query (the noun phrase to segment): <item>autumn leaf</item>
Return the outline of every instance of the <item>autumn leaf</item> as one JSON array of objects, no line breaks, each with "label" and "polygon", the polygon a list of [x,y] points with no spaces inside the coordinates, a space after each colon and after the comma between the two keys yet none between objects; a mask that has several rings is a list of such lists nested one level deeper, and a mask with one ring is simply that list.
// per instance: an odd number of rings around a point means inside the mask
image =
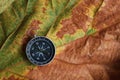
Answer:
[{"label": "autumn leaf", "polygon": [[[119,10],[120,1],[118,0],[62,0],[5,0],[0,2],[0,80],[119,80],[120,72],[120,62],[119,64],[120,56],[120,8]],[[54,60],[49,64],[45,66],[39,67],[41,66],[36,66],[30,63],[26,57],[25,52],[25,47],[27,43],[30,39],[34,37],[34,35],[45,36],[51,39],[55,45],[56,49],[56,54]]]}]

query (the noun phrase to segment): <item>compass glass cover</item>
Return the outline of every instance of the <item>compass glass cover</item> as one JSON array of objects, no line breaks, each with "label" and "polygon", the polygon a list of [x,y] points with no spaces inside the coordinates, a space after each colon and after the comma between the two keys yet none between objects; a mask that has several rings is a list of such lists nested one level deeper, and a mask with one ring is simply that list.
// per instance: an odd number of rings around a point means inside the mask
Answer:
[{"label": "compass glass cover", "polygon": [[28,58],[30,61],[31,62],[34,64],[39,65],[44,65],[50,62],[53,58],[55,54],[55,48],[52,42],[52,41],[45,37],[36,37],[32,39],[28,42],[28,43],[26,47],[26,54]]}]

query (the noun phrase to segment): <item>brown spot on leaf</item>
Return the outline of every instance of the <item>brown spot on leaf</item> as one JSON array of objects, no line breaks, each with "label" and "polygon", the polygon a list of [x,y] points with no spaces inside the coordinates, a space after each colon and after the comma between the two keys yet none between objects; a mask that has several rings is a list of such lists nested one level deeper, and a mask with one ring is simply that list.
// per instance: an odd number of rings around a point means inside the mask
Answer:
[{"label": "brown spot on leaf", "polygon": [[48,6],[49,1],[47,0],[45,0],[45,6]]},{"label": "brown spot on leaf", "polygon": [[44,6],[42,9],[43,14],[44,13],[46,12],[46,8]]},{"label": "brown spot on leaf", "polygon": [[74,24],[73,23],[71,19],[65,19],[67,20],[62,20],[61,25],[62,23],[63,27],[61,29],[56,35],[61,38],[65,35],[63,34],[74,34],[77,29],[78,29],[76,25]]},{"label": "brown spot on leaf", "polygon": [[104,0],[104,2],[105,6],[103,7],[101,7],[100,11],[97,12],[93,22],[93,26],[97,29],[101,30],[106,27],[109,27],[119,22],[120,22],[120,8],[119,10],[120,1],[118,0],[109,0],[111,1],[107,0]]},{"label": "brown spot on leaf", "polygon": [[89,12],[89,7],[90,9],[91,5],[93,5],[97,7],[99,6],[102,0],[97,1],[99,0],[84,0],[84,1],[78,4],[79,5],[75,7],[72,11],[72,17],[73,23],[75,23],[78,27],[83,29],[85,32],[88,28],[88,25],[86,25],[86,22],[92,23],[92,20],[89,15],[87,15],[85,14]]},{"label": "brown spot on leaf", "polygon": [[26,32],[23,38],[23,49],[25,49],[26,45],[31,38],[34,37],[35,34],[38,29],[40,29],[39,25],[42,23],[38,20],[33,20],[30,25],[30,26]]},{"label": "brown spot on leaf", "polygon": [[[87,27],[86,25],[86,21],[90,20],[89,19],[89,15],[88,17],[86,14],[88,11],[88,6],[87,5],[89,4],[85,4],[84,1],[82,2],[79,4],[77,4],[79,5],[75,7],[72,11],[72,19],[73,23],[77,25],[78,27],[83,29],[85,32]],[[88,1],[89,1],[90,0],[88,0]]]},{"label": "brown spot on leaf", "polygon": [[76,7],[73,8],[72,13],[72,18],[63,20],[62,21],[61,23],[63,26],[59,32],[58,30],[58,33],[56,35],[61,38],[65,35],[63,34],[70,34],[70,35],[75,33],[77,29],[84,29],[82,30],[87,31],[88,27],[88,24],[87,26],[86,22],[90,22],[88,23],[92,22],[92,19],[87,15],[85,14],[89,12],[89,9],[88,8],[92,5],[98,6],[99,5],[101,1],[93,0],[84,0],[84,1],[79,3]]}]

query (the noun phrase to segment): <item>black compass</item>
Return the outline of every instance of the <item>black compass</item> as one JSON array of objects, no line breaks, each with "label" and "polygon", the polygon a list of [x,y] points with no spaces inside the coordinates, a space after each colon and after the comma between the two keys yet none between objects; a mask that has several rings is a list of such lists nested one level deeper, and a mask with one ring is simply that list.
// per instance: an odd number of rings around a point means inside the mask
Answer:
[{"label": "black compass", "polygon": [[31,62],[34,64],[39,65],[44,65],[50,62],[53,58],[55,54],[55,48],[52,42],[52,41],[45,37],[43,37],[37,36],[39,37],[35,37],[29,41],[26,47],[26,54],[28,58],[30,61]]}]

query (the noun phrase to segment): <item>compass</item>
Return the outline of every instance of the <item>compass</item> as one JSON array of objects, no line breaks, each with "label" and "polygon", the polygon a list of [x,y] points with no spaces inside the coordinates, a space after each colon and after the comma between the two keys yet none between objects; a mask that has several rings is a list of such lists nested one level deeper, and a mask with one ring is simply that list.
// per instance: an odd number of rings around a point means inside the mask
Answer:
[{"label": "compass", "polygon": [[41,65],[39,66],[44,65],[50,62],[54,57],[55,53],[55,49],[54,45],[51,40],[45,37],[43,37],[37,36],[39,37],[35,37],[29,41],[26,47],[26,53],[27,57],[31,63],[35,64],[36,65]]}]

